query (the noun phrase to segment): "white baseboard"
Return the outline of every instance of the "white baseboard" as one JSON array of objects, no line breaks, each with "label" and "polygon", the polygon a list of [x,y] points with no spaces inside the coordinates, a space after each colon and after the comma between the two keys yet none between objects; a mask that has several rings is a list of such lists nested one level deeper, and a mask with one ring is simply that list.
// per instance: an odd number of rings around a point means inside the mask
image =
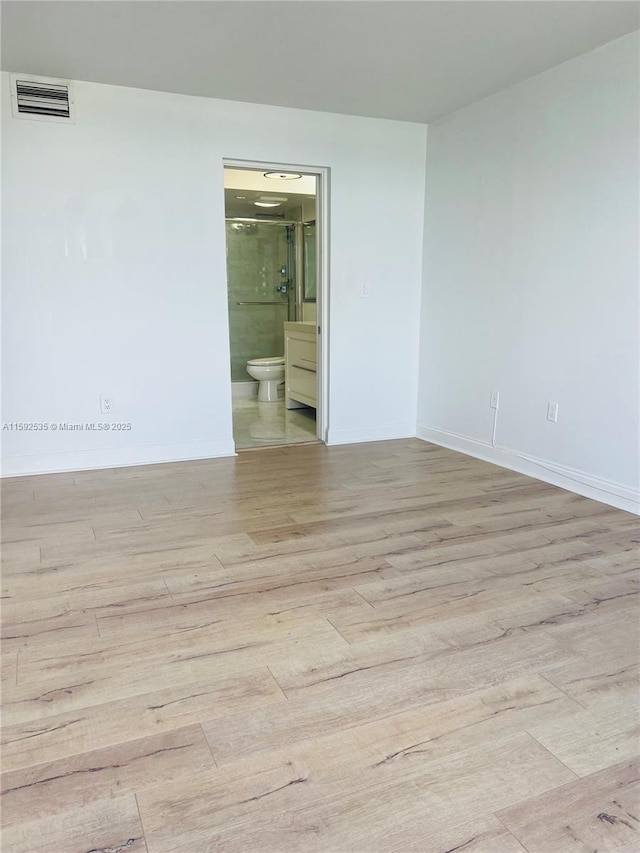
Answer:
[{"label": "white baseboard", "polygon": [[148,445],[126,448],[113,448],[98,450],[75,451],[14,456],[5,457],[2,461],[1,477],[9,477],[132,466],[232,456],[236,455],[234,442],[230,439],[222,441],[199,441],[182,444]]},{"label": "white baseboard", "polygon": [[494,447],[489,443],[419,424],[417,428],[417,437],[424,440],[535,478],[583,496],[597,500],[608,505],[640,515],[640,491],[546,460],[528,456],[506,448]]},{"label": "white baseboard", "polygon": [[415,437],[416,429],[414,422],[404,422],[371,427],[362,427],[343,429],[328,429],[326,445],[342,445],[346,444],[388,440]]},{"label": "white baseboard", "polygon": [[231,383],[232,385],[232,399],[241,398],[257,398],[259,382],[255,381],[235,381]]}]

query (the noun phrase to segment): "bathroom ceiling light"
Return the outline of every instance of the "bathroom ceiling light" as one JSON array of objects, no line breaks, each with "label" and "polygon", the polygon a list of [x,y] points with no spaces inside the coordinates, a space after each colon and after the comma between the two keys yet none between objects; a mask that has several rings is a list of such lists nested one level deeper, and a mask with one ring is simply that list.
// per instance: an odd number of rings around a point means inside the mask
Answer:
[{"label": "bathroom ceiling light", "polygon": [[271,179],[290,180],[294,180],[301,179],[302,175],[298,173],[288,173],[271,171],[264,173],[264,177]]},{"label": "bathroom ceiling light", "polygon": [[280,206],[284,202],[288,201],[288,197],[270,196],[260,196],[253,204],[260,207],[273,207]]}]

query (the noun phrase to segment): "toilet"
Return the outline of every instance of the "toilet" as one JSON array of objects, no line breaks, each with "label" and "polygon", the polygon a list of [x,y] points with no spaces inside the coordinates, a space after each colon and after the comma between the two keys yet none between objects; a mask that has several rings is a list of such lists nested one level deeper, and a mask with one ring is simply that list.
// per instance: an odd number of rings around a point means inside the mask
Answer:
[{"label": "toilet", "polygon": [[284,357],[267,357],[247,360],[246,369],[248,374],[259,381],[258,396],[258,402],[276,402],[283,397],[283,386],[285,374]]}]

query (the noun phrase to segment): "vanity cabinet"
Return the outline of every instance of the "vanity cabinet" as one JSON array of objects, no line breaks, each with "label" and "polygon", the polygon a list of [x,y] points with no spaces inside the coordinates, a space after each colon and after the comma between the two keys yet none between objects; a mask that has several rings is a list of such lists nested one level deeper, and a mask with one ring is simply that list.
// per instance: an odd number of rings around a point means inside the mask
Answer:
[{"label": "vanity cabinet", "polygon": [[285,404],[287,409],[298,408],[304,405],[317,408],[317,346],[316,323],[292,322],[284,322],[285,350]]}]

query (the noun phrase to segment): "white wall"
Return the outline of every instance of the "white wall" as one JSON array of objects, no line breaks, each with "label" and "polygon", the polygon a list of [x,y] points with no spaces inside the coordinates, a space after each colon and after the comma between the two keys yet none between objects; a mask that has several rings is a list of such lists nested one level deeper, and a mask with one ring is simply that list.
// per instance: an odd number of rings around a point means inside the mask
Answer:
[{"label": "white wall", "polygon": [[[10,114],[9,75],[3,75],[3,422],[132,422],[130,433],[2,432],[5,474],[27,473],[222,455],[233,453],[224,234],[223,158],[328,167],[331,171],[330,270],[330,366],[329,441],[336,443],[415,434],[426,127],[420,125],[300,111],[76,82],[76,125],[13,119]],[[99,415],[99,394],[112,393],[115,403],[113,419]],[[359,298],[361,282],[370,283],[371,298]]]},{"label": "white wall", "polygon": [[[426,195],[424,289],[422,305],[418,421],[418,435],[627,508],[637,507],[639,462],[638,247],[638,37],[634,33],[429,125]],[[488,399],[493,389],[500,391],[495,450],[491,447],[493,418]],[[546,421],[547,401],[559,403],[558,424]]]}]

